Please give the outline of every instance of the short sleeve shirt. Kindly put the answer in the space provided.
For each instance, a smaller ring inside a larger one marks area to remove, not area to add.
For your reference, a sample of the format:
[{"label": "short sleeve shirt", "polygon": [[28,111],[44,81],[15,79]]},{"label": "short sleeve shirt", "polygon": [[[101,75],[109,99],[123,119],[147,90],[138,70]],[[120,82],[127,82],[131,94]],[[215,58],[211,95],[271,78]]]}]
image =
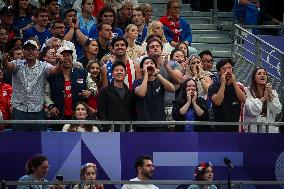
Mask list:
[{"label": "short sleeve shirt", "polygon": [[46,82],[46,78],[48,77],[49,73],[49,69],[51,65],[41,61],[37,61],[35,65],[31,67],[29,67],[26,61],[18,59],[12,62],[15,66],[12,76],[12,83],[13,91],[11,103],[13,107],[21,111],[28,112],[38,112],[42,110],[44,102],[44,94]]}]

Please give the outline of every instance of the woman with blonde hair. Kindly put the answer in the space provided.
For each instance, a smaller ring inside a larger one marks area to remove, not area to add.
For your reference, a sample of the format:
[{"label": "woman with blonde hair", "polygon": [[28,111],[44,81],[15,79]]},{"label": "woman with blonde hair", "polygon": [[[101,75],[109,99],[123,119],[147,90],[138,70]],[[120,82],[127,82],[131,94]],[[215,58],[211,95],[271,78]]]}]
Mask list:
[{"label": "woman with blonde hair", "polygon": [[135,43],[136,38],[137,40],[138,34],[138,30],[137,26],[133,24],[130,24],[126,27],[125,32],[125,36],[128,43],[127,52],[126,51],[128,58],[137,63],[137,59],[144,54],[142,53],[144,52],[142,47],[136,44]]},{"label": "woman with blonde hair", "polygon": [[[152,35],[158,36],[160,38],[163,45],[163,54],[166,55],[170,55],[171,51],[175,48],[171,46],[170,43],[168,43],[164,34],[164,31],[162,23],[159,21],[154,21],[150,23],[148,27],[147,38]],[[147,41],[142,44],[142,47],[146,50]]]}]

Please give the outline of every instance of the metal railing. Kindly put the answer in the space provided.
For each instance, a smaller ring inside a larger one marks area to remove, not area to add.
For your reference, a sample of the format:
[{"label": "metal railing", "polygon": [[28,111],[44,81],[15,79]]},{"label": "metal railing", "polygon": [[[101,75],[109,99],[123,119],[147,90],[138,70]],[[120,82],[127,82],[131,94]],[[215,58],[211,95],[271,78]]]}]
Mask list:
[{"label": "metal railing", "polygon": [[[222,188],[228,185],[228,182],[225,180],[215,181],[209,182],[203,181],[181,180],[158,180],[136,181],[114,180],[113,181],[109,180],[83,181],[50,181],[46,182],[42,181],[32,181],[34,182],[28,181],[6,181],[2,180],[0,183],[0,189],[4,189],[10,186],[22,186],[43,185],[56,185],[67,186],[64,188],[68,188],[73,189],[74,184],[75,185],[79,185],[79,189],[83,188],[83,185],[94,185],[98,184],[111,185],[133,184],[132,185],[140,184],[168,185],[193,185],[191,184],[197,185],[212,184],[218,186],[218,188]],[[284,181],[231,181],[231,187],[234,188],[242,188],[247,185],[260,185],[265,186],[269,185],[270,186],[275,185],[282,186],[283,188],[284,182]]]},{"label": "metal railing", "polygon": [[257,67],[264,67],[268,70],[273,88],[277,90],[278,94],[280,94],[280,98],[281,102],[284,102],[284,52],[257,36],[248,31],[247,28],[264,28],[283,29],[284,25],[261,25],[257,26],[253,25],[248,25],[242,26],[235,24],[232,31],[233,38],[232,49],[232,56],[236,64],[234,68],[239,79],[244,85],[249,86],[250,78],[253,69]]},{"label": "metal railing", "polygon": [[135,130],[133,128],[137,125],[149,125],[149,128],[161,125],[166,126],[168,125],[183,126],[187,124],[194,125],[199,125],[211,127],[213,125],[217,127],[220,126],[228,125],[233,126],[248,126],[248,132],[252,131],[251,130],[252,125],[253,126],[257,127],[257,130],[261,130],[261,127],[265,126],[265,132],[268,133],[269,131],[269,127],[273,126],[274,127],[284,127],[284,122],[223,122],[201,121],[108,121],[88,120],[0,120],[0,124],[25,124],[34,125],[38,124],[55,125],[73,124],[94,125],[111,125],[111,129],[113,132],[115,127],[119,127],[120,128],[120,132],[125,132],[126,125],[131,131]]}]

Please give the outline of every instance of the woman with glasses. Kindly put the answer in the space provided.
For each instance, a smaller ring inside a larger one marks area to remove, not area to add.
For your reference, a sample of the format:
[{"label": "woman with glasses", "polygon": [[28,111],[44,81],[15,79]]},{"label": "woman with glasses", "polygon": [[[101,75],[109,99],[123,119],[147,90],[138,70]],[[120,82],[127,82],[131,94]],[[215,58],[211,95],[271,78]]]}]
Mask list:
[{"label": "woman with glasses", "polygon": [[[173,106],[172,115],[173,119],[177,121],[208,121],[208,114],[206,102],[203,98],[199,97],[198,94],[197,82],[192,78],[188,78],[182,83],[179,95],[173,102]],[[176,132],[177,131],[197,132],[204,131],[212,131],[210,127],[198,125],[188,124],[184,125],[186,126],[181,126],[175,127]]]},{"label": "woman with glasses", "polygon": [[45,61],[50,64],[54,66],[57,64],[57,59],[58,61],[55,49],[49,46],[48,46],[46,47],[45,47],[41,50],[39,58],[41,61]]},{"label": "woman with glasses", "polygon": [[[97,169],[96,164],[92,163],[86,163],[81,167],[80,176],[81,180],[86,181],[95,181],[97,177]],[[94,185],[88,184],[84,184],[82,188],[85,189],[104,189],[104,186],[101,184]],[[79,189],[80,187],[79,185],[75,185],[73,189]]]},{"label": "woman with glasses", "polygon": [[[195,179],[193,180],[198,181],[206,181],[211,182],[213,180],[214,170],[212,164],[209,162],[201,162],[200,165],[199,163],[195,169],[195,174],[194,172]],[[190,189],[216,189],[218,188],[214,185],[210,184],[207,184],[203,185],[191,185],[187,188]]]},{"label": "woman with glasses", "polygon": [[[249,122],[274,122],[276,117],[281,111],[282,107],[277,94],[276,90],[272,89],[271,83],[269,83],[268,74],[266,70],[261,67],[257,67],[253,72],[251,78],[251,82],[250,86],[246,90],[246,95],[245,110],[244,121]],[[259,130],[256,125],[252,125],[251,128],[252,132],[264,132],[265,126],[259,126]],[[274,133],[278,133],[279,131],[277,127],[271,126],[269,128],[269,132]]]},{"label": "woman with glasses", "polygon": [[[38,154],[36,155],[35,155],[26,162],[26,175],[22,176],[19,180],[20,181],[32,181],[30,182],[37,181],[47,181],[45,178],[49,170],[48,158],[42,155]],[[17,186],[17,189],[47,189],[51,186],[47,185],[34,185],[30,186]]]}]

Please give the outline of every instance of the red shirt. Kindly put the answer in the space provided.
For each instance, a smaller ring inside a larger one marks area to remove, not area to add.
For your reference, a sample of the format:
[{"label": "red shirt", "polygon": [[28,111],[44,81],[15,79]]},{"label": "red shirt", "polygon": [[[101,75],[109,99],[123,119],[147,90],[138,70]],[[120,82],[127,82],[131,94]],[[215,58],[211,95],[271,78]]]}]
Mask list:
[{"label": "red shirt", "polygon": [[72,117],[72,98],[71,85],[71,81],[65,81],[64,90],[64,114],[65,116],[69,116]]},{"label": "red shirt", "polygon": [[3,115],[3,120],[10,120],[11,118],[11,114],[10,110],[11,104],[10,104],[12,93],[12,86],[8,84],[2,83],[0,85],[0,109]]}]

